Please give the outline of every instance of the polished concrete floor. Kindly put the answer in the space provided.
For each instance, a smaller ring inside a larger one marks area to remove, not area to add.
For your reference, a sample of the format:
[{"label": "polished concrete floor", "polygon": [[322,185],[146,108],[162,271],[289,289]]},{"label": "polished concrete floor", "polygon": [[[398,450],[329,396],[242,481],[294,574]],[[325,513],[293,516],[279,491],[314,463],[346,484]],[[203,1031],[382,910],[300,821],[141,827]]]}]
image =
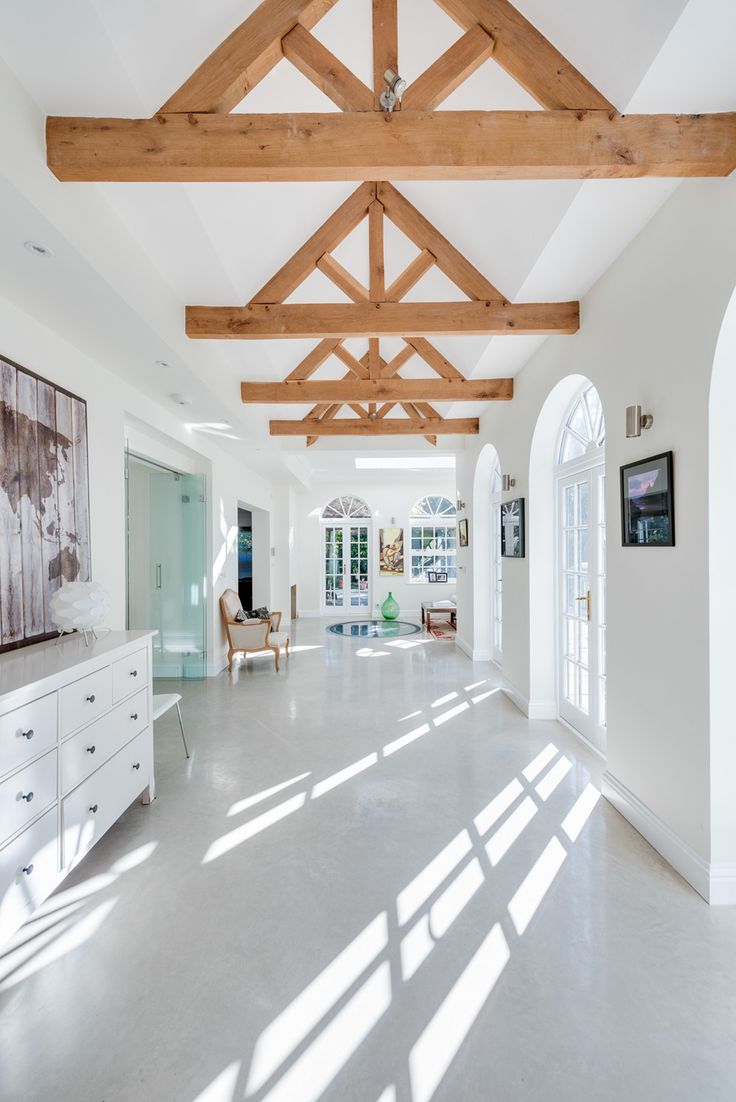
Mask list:
[{"label": "polished concrete floor", "polygon": [[193,758],[186,762],[172,712],[156,725],[158,799],[151,807],[133,806],[0,957],[0,1098],[17,1102],[317,1102],[609,1102],[732,1102],[736,1095],[736,908],[710,909],[598,795],[600,764],[564,727],[526,720],[504,696],[489,665],[472,663],[451,644],[418,636],[386,643],[335,638],[319,621],[301,621],[292,632],[293,654],[277,677],[268,658],[251,660],[251,670],[181,687]]}]

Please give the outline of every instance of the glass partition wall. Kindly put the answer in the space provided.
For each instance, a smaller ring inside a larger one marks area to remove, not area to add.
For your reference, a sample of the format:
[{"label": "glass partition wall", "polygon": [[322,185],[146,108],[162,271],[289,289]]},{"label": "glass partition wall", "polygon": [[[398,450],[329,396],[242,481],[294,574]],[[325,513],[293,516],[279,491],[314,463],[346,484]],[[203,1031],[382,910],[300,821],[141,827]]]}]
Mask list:
[{"label": "glass partition wall", "polygon": [[130,629],[154,629],[157,633],[153,640],[153,676],[157,678],[203,678],[206,673],[206,506],[204,475],[177,472],[132,454],[126,454],[127,572],[127,624]]}]

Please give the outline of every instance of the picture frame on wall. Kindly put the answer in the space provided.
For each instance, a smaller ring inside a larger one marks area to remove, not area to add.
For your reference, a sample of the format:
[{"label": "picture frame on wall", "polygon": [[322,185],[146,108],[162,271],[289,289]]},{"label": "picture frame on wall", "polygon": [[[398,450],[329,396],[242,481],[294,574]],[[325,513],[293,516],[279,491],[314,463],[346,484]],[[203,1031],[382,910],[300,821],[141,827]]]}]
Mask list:
[{"label": "picture frame on wall", "polygon": [[460,547],[467,547],[469,543],[468,532],[468,522],[467,518],[463,518],[458,523],[458,542]]},{"label": "picture frame on wall", "polygon": [[430,583],[447,583],[448,579],[448,573],[445,571],[427,571],[427,581]]},{"label": "picture frame on wall", "polygon": [[501,552],[502,557],[520,558],[525,557],[525,503],[523,498],[517,498],[503,503],[499,506],[500,512]]},{"label": "picture frame on wall", "polygon": [[673,452],[669,451],[621,466],[621,503],[622,545],[626,547],[659,546],[675,546]]}]

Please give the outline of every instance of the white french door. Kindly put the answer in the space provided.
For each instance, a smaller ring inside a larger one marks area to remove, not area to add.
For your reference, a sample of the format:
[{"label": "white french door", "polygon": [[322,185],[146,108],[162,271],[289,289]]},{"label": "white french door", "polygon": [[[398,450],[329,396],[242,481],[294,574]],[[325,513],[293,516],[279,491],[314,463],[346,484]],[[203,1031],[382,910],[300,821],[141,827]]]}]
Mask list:
[{"label": "white french door", "polygon": [[324,565],[322,594],[323,610],[328,613],[332,611],[370,609],[369,578],[369,543],[369,526],[357,524],[324,525],[323,544],[323,561]]},{"label": "white french door", "polygon": [[558,618],[559,622],[559,715],[604,754],[606,747],[605,553],[606,549],[605,505],[605,477],[603,464],[558,478],[559,576]]}]

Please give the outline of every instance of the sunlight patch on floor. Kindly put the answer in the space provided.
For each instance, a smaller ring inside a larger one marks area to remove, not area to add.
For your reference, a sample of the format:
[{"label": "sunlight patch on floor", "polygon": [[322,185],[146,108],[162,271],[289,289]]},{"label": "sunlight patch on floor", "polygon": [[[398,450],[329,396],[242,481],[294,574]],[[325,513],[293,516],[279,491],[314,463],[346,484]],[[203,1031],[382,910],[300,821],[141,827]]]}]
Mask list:
[{"label": "sunlight patch on floor", "polygon": [[432,729],[426,723],[385,745],[382,751],[384,757],[387,757],[419,738],[428,733]]},{"label": "sunlight patch on floor", "polygon": [[553,837],[548,844],[508,904],[508,910],[517,932],[521,936],[525,931],[567,856],[567,852],[557,838]]},{"label": "sunlight patch on floor", "polygon": [[531,797],[526,797],[519,806],[489,839],[485,846],[486,852],[492,865],[496,866],[518,838],[522,832],[539,810]]},{"label": "sunlight patch on floor", "polygon": [[306,799],[306,793],[302,792],[254,819],[215,840],[208,849],[201,863],[206,864],[225,854],[255,835],[302,807]]},{"label": "sunlight patch on floor", "polygon": [[527,781],[532,782],[536,777],[555,756],[558,752],[557,747],[550,742],[533,760],[522,772]]},{"label": "sunlight patch on floor", "polygon": [[231,1064],[196,1097],[192,1102],[234,1102],[237,1083],[241,1065],[241,1061],[236,1061]]},{"label": "sunlight patch on floor", "polygon": [[467,830],[463,830],[435,857],[423,869],[397,896],[397,913],[399,924],[404,925],[437,889],[471,850],[472,843]]},{"label": "sunlight patch on floor", "polygon": [[287,780],[234,803],[227,812],[228,817],[236,815],[265,800],[283,790],[311,775],[311,771],[307,771]]},{"label": "sunlight patch on floor", "polygon": [[375,764],[378,760],[378,755],[374,752],[349,766],[335,773],[314,785],[311,794],[311,799],[316,799]]}]

